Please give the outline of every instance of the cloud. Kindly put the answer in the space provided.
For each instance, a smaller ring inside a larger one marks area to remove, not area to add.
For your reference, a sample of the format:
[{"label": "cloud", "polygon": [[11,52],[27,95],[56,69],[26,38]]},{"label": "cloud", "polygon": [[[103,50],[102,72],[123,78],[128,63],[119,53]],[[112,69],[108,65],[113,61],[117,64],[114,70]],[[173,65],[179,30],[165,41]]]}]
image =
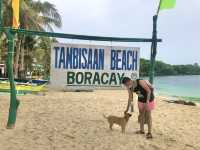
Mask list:
[{"label": "cloud", "polygon": [[[61,32],[77,34],[97,35],[106,36],[140,37],[149,38],[152,36],[152,18],[156,11],[157,7],[159,1],[141,0],[72,0],[47,0],[52,3],[55,4],[62,16],[63,22],[63,29],[56,29],[56,31]],[[199,62],[200,64],[200,42],[199,38],[200,32],[200,0],[177,0],[177,5],[175,9],[162,11],[159,16],[158,25],[158,35],[163,39],[163,43],[159,43],[158,48],[158,59],[162,60],[168,63],[177,64],[181,64]],[[150,44],[146,43],[123,43],[126,46],[141,46],[141,56],[149,59],[150,51]],[[117,45],[122,43],[112,43]],[[70,40],[61,40],[65,42]]]}]

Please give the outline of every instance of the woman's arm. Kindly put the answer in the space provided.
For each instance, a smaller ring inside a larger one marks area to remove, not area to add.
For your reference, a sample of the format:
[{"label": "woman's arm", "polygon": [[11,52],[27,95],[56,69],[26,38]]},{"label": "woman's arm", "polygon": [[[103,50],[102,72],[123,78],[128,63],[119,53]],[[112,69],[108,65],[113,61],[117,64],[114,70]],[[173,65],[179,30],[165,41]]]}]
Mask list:
[{"label": "woman's arm", "polygon": [[133,111],[133,92],[128,88],[127,87],[128,93],[128,102],[127,107],[125,112],[128,112],[130,106],[131,108],[132,113]]},{"label": "woman's arm", "polygon": [[153,90],[154,88],[148,80],[145,80],[146,84]]},{"label": "woman's arm", "polygon": [[[151,94],[151,90],[150,87],[145,80],[140,80],[139,82],[140,86],[142,86],[147,93],[147,104],[149,102]],[[149,82],[149,84],[150,84],[150,83]]]}]

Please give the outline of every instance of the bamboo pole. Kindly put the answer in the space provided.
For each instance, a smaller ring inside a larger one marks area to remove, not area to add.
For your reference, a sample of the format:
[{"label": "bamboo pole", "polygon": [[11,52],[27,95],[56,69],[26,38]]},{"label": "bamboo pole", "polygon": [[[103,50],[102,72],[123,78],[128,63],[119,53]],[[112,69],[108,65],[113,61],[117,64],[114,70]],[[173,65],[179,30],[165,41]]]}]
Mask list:
[{"label": "bamboo pole", "polygon": [[3,13],[2,9],[3,7],[2,6],[2,1],[4,0],[0,0],[0,26],[2,29],[3,23],[3,18],[2,15],[3,17],[2,11]]},{"label": "bamboo pole", "polygon": [[[58,33],[49,32],[35,31],[28,30],[22,29],[12,29],[12,33],[15,33],[20,34],[33,36],[34,35],[38,36],[55,37],[60,38],[73,39],[84,40],[101,41],[105,41],[122,42],[151,42],[154,41],[150,38],[132,38],[116,37],[111,37],[97,36],[81,35],[70,34]],[[162,42],[162,39],[157,39],[157,42]]]},{"label": "bamboo pole", "polygon": [[156,15],[153,16],[153,28],[152,39],[151,50],[150,63],[149,78],[150,83],[152,84],[154,83],[155,69],[156,58],[157,52],[157,41],[158,43],[157,34],[157,22],[159,13],[162,0],[160,0],[159,3],[157,10]]},{"label": "bamboo pole", "polygon": [[157,51],[157,21],[158,15],[154,15],[156,16],[153,16],[153,31],[152,40],[151,51],[150,64],[149,79],[149,80],[152,85],[154,81],[155,69],[155,63]]},{"label": "bamboo pole", "polygon": [[10,104],[8,120],[7,125],[7,129],[10,129],[14,128],[16,120],[17,109],[19,104],[19,101],[17,100],[16,93],[16,89],[14,80],[13,71],[13,67],[14,51],[14,36],[11,32],[11,29],[7,29],[6,32],[6,33],[8,40],[8,49],[7,66],[8,77],[10,84]]}]

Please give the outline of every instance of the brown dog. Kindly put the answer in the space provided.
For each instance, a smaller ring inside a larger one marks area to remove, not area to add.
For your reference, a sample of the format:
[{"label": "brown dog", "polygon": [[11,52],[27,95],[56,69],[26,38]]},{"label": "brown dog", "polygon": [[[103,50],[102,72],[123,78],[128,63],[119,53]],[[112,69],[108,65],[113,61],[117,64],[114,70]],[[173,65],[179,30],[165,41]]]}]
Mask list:
[{"label": "brown dog", "polygon": [[125,133],[125,129],[129,119],[131,116],[130,114],[126,113],[124,113],[124,117],[111,116],[105,117],[107,116],[103,115],[105,119],[106,118],[108,121],[110,130],[112,130],[113,124],[117,124],[117,125],[121,126],[122,132],[123,133]]}]

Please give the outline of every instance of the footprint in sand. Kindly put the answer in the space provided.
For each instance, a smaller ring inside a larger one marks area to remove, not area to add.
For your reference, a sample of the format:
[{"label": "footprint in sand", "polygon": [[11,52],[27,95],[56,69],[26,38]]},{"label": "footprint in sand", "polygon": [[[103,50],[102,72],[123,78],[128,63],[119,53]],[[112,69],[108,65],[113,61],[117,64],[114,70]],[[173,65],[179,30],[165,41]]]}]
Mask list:
[{"label": "footprint in sand", "polygon": [[185,144],[185,146],[184,150],[198,150],[198,149],[194,147],[194,146],[189,144]]},{"label": "footprint in sand", "polygon": [[170,138],[167,139],[171,142],[176,142],[176,139],[170,137]]},{"label": "footprint in sand", "polygon": [[143,145],[139,145],[139,149],[144,150],[145,150],[145,147]]},{"label": "footprint in sand", "polygon": [[64,137],[65,138],[75,139],[75,137],[71,135],[67,134],[65,134]]},{"label": "footprint in sand", "polygon": [[161,148],[156,145],[151,144],[148,146],[152,147],[148,149],[152,149],[151,148],[154,150],[161,150]]}]

